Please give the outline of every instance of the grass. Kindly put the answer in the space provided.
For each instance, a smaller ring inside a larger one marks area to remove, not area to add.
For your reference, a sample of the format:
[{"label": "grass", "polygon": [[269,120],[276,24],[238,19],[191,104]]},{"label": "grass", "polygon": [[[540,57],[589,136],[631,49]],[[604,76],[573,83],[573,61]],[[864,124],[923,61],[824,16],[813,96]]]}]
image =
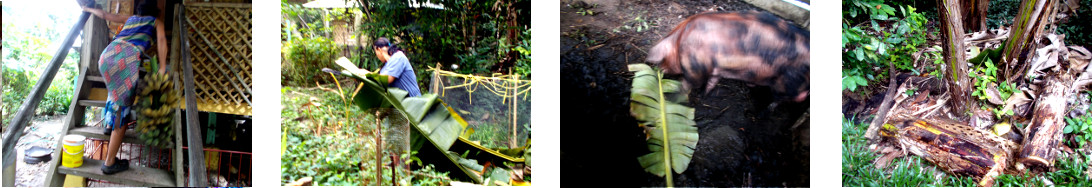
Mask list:
[{"label": "grass", "polygon": [[[892,161],[889,167],[881,169],[875,167],[873,160],[879,156],[875,153],[867,149],[867,141],[863,136],[868,124],[858,124],[843,118],[842,127],[842,136],[843,140],[842,151],[842,186],[853,187],[921,187],[925,186],[964,187],[977,186],[976,181],[969,177],[959,177],[948,175],[937,167],[917,156],[902,157]],[[1055,163],[1056,171],[1037,174],[1005,174],[997,177],[994,186],[1048,186],[1087,187],[1092,186],[1092,181],[1089,177],[1088,154],[1074,154],[1064,153],[1059,155]]]},{"label": "grass", "polygon": [[863,186],[870,187],[895,187],[948,186],[975,186],[975,180],[966,177],[962,178],[946,175],[943,171],[917,156],[901,157],[892,161],[887,169],[879,169],[873,164],[873,160],[880,156],[867,149],[867,141],[863,136],[867,128],[867,124],[857,124],[843,118],[842,129],[842,136],[843,140],[842,151],[843,172],[842,186],[857,187]]}]

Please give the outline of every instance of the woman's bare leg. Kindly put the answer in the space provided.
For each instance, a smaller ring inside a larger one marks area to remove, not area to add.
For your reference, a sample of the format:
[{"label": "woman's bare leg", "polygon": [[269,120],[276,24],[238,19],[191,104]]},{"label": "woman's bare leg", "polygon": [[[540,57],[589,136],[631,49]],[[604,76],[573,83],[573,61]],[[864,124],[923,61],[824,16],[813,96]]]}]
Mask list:
[{"label": "woman's bare leg", "polygon": [[120,148],[127,127],[124,126],[127,126],[121,123],[123,122],[122,118],[117,118],[114,122],[115,124],[111,134],[110,139],[108,143],[107,154],[105,165],[109,166],[113,165],[116,161],[115,160]]}]

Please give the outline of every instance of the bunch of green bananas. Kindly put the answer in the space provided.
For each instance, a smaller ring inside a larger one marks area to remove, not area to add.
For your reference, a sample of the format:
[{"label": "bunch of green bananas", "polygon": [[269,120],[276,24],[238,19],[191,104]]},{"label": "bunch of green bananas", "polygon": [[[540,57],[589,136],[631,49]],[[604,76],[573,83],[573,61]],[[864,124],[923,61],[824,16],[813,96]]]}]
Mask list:
[{"label": "bunch of green bananas", "polygon": [[137,88],[134,109],[137,113],[137,130],[139,133],[139,138],[143,140],[149,145],[164,148],[174,147],[174,133],[172,125],[174,110],[178,105],[180,98],[173,85],[168,74],[160,74],[155,71],[149,71],[149,73],[144,75],[138,84]]}]

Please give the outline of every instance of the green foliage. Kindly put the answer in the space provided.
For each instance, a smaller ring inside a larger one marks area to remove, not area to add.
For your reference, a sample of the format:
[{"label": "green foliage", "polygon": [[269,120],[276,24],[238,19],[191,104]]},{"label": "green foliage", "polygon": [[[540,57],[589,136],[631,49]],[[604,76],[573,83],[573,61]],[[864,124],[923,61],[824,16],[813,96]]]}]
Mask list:
[{"label": "green foliage", "polygon": [[1058,32],[1065,35],[1065,41],[1067,45],[1078,45],[1088,47],[1092,47],[1092,1],[1084,0],[1079,1],[1079,9],[1076,10],[1076,14],[1070,13],[1068,22],[1058,25]]},{"label": "green foliage", "polygon": [[[881,80],[886,77],[888,63],[894,64],[896,69],[918,73],[913,64],[914,60],[912,56],[925,42],[925,17],[914,8],[910,6],[901,7],[897,9],[900,14],[896,14],[896,9],[883,3],[883,1],[873,0],[875,1],[860,1],[844,2],[844,7],[850,7],[847,11],[843,11],[843,17],[847,17],[842,23],[842,48],[845,53],[842,58],[842,89],[854,91],[861,86],[866,86],[871,82]],[[850,19],[862,15],[867,15],[868,19],[859,23],[855,23]],[[902,19],[895,17],[901,15]]]},{"label": "green foliage", "polygon": [[987,14],[987,28],[997,28],[1001,26],[1010,27],[1018,11],[1020,4],[1021,0],[989,0],[989,8]]},{"label": "green foliage", "polygon": [[[57,29],[57,27],[70,27],[74,22],[74,18],[58,18],[54,15],[48,15],[55,18],[52,22],[41,22],[30,25],[17,25],[13,23],[4,23],[2,31],[4,36],[2,57],[4,62],[2,68],[3,83],[2,100],[0,108],[3,112],[3,126],[7,126],[42,75],[44,70],[52,59],[57,47],[54,43],[62,38],[61,30],[67,31],[67,29]],[[77,66],[80,54],[74,50],[70,50],[43,97],[35,113],[37,115],[54,115],[67,113],[70,105],[73,93],[75,80],[78,76]],[[4,11],[7,15],[10,7],[4,7]]]},{"label": "green foliage", "polygon": [[699,138],[698,132],[694,118],[694,108],[682,105],[686,100],[686,92],[682,90],[680,82],[668,79],[663,79],[663,73],[657,69],[650,67],[646,64],[629,64],[629,71],[634,72],[630,109],[630,113],[644,127],[650,127],[645,134],[649,134],[648,147],[651,153],[638,157],[638,161],[646,171],[658,176],[664,177],[668,186],[672,186],[672,173],[682,173],[687,169]]},{"label": "green foliage", "polygon": [[[990,97],[987,93],[990,87],[995,87],[998,92],[999,100],[1003,101],[1008,99],[1011,95],[1020,93],[1015,83],[1003,82],[998,82],[998,77],[997,73],[998,69],[994,64],[992,60],[985,57],[982,66],[976,67],[973,73],[967,75],[975,79],[974,91],[972,95],[985,104],[989,104]],[[1013,111],[1002,111],[1001,106],[997,106],[992,108],[987,105],[982,105],[981,108],[989,110],[994,113],[997,118],[1008,115],[1012,115]]]},{"label": "green foliage", "polygon": [[[530,32],[523,32],[530,29],[530,0],[501,1],[495,0],[466,0],[431,2],[443,5],[445,9],[413,8],[409,6],[408,1],[394,0],[379,0],[377,1],[366,1],[361,8],[370,8],[370,17],[361,27],[370,38],[384,37],[393,38],[399,46],[406,50],[407,54],[415,63],[414,70],[424,70],[438,62],[445,68],[449,68],[451,64],[458,64],[458,68],[453,71],[464,74],[488,74],[494,71],[507,72],[508,68],[516,66],[522,54],[510,50],[524,43],[530,47]],[[429,77],[418,71],[418,79]],[[418,83],[428,83],[427,79]]]},{"label": "green foliage", "polygon": [[[281,102],[284,106],[281,113],[284,144],[281,167],[281,183],[287,183],[305,177],[314,177],[314,185],[330,186],[335,185],[371,185],[376,182],[374,178],[375,160],[374,137],[371,136],[374,131],[374,114],[365,113],[342,99],[339,93],[314,89],[302,89],[283,86]],[[447,185],[449,181],[439,177],[447,177],[447,172],[438,172],[429,164],[413,171],[396,170],[398,179],[393,181],[407,185]],[[393,175],[389,170],[383,170],[383,182],[391,182]],[[322,105],[305,107],[307,103],[313,102],[312,98]],[[413,160],[412,154],[404,154],[410,156],[406,162],[411,163],[420,159]],[[313,134],[319,129],[325,130],[324,134]],[[338,129],[332,128],[337,125],[343,125]]]},{"label": "green foliage", "polygon": [[1071,144],[1080,148],[1083,148],[1086,143],[1092,140],[1092,114],[1087,113],[1079,117],[1074,118],[1066,117],[1065,119],[1067,126],[1063,129],[1063,133],[1073,135],[1073,140],[1066,140]]},{"label": "green foliage", "polygon": [[878,20],[889,20],[891,16],[895,16],[895,9],[891,6],[884,3],[884,0],[855,0],[853,1],[843,1],[842,3],[846,10],[843,10],[842,17],[845,18],[856,18],[859,16],[867,16],[867,19]]},{"label": "green foliage", "polygon": [[300,38],[287,43],[283,53],[286,57],[281,64],[282,85],[305,86],[312,85],[316,83],[321,84],[331,83],[332,79],[325,73],[321,71],[324,68],[336,68],[335,60],[339,57],[340,49],[333,41],[320,37],[314,37],[310,38]]},{"label": "green foliage", "polygon": [[649,20],[640,16],[638,16],[633,19],[625,22],[620,26],[611,31],[615,33],[619,33],[624,30],[631,30],[638,33],[649,30],[654,27],[658,27],[660,18],[656,18],[655,20]]}]

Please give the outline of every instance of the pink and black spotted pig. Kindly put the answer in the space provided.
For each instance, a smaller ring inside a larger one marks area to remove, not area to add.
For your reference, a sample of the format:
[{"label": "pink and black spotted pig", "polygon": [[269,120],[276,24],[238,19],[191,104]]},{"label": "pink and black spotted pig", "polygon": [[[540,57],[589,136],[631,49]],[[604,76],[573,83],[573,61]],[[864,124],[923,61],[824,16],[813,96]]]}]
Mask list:
[{"label": "pink and black spotted pig", "polygon": [[706,94],[716,86],[718,79],[723,78],[740,80],[751,84],[771,87],[776,95],[776,100],[801,102],[808,98],[810,75],[810,32],[799,28],[769,13],[751,12],[737,12],[735,13],[705,13],[691,16],[675,27],[669,34],[650,50],[646,61],[659,65],[668,74],[683,74],[686,80],[683,85],[690,89],[693,85],[704,86]]}]

